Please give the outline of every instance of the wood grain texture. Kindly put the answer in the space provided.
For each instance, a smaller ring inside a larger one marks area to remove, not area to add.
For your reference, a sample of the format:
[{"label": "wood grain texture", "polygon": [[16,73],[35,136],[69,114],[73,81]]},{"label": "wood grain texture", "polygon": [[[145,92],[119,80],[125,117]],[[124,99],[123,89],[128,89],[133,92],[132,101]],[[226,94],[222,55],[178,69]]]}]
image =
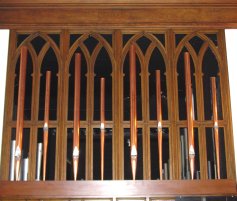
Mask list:
[{"label": "wood grain texture", "polygon": [[50,98],[50,89],[51,75],[51,71],[47,71],[46,74],[46,80],[45,97],[45,104],[44,123],[43,132],[44,130],[43,139],[43,180],[45,180],[46,176],[46,169],[47,159],[48,141],[48,136],[49,120],[49,116]]},{"label": "wood grain texture", "polygon": [[237,27],[237,6],[198,6],[189,6],[154,6],[150,7],[138,6],[131,6],[125,7],[121,6],[103,7],[85,7],[81,6],[63,7],[58,7],[56,10],[54,6],[44,7],[40,6],[30,7],[18,7],[0,6],[0,28],[18,28],[29,27],[30,29],[57,28],[78,28],[79,24],[81,28],[98,27],[102,28],[107,27],[111,28],[118,27],[130,28],[133,27],[180,27],[196,27],[209,28],[211,24],[212,28],[226,28],[230,27],[233,28]]},{"label": "wood grain texture", "polygon": [[85,0],[49,0],[51,1],[45,0],[37,0],[33,1],[27,0],[13,0],[9,1],[5,0],[0,0],[0,5],[3,4],[13,5],[20,4],[29,4],[33,5],[42,4],[48,5],[49,4],[62,4],[66,5],[75,4],[84,4],[88,5],[99,4],[114,4],[114,5],[119,4],[147,4],[145,5],[154,4],[163,4],[168,5],[173,4],[177,5],[190,4],[218,4],[222,5],[231,4],[236,4],[236,0],[224,0],[226,1],[220,0],[146,0],[144,3],[144,0],[115,0],[111,3],[111,1],[109,0],[95,0],[91,1]]},{"label": "wood grain texture", "polygon": [[234,180],[224,180],[212,181],[208,180],[202,181],[180,181],[176,180],[170,181],[155,181],[145,180],[143,181],[75,181],[65,181],[27,182],[6,182],[4,181],[0,182],[0,199],[22,199],[20,198],[29,199],[27,198],[36,199],[61,198],[69,199],[72,198],[88,198],[95,197],[93,198],[112,197],[143,197],[149,195],[150,197],[163,196],[167,197],[169,196],[190,195],[194,196],[199,194],[206,195],[236,195],[236,186]]}]

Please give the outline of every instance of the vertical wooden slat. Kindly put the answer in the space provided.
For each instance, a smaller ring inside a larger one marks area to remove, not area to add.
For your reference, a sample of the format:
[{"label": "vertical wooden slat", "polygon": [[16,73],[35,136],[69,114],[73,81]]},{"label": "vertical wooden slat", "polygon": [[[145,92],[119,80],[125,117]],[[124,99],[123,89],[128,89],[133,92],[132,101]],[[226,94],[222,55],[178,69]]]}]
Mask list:
[{"label": "vertical wooden slat", "polygon": [[87,117],[88,129],[86,133],[86,179],[88,180],[92,180],[93,178],[93,127],[92,125],[93,121],[94,101],[94,76],[93,58],[91,57],[87,58],[89,59],[87,75]]},{"label": "vertical wooden slat", "polygon": [[[141,121],[143,125],[142,128],[142,147],[143,153],[142,157],[143,163],[143,179],[148,181],[151,177],[151,167],[150,146],[150,128],[149,123],[150,119],[149,112],[149,74],[150,76],[149,69],[150,58],[151,57],[145,56],[150,54],[151,48],[149,47],[155,47],[152,45],[150,45],[147,50],[145,55],[143,56],[145,57],[141,56],[139,58],[141,65],[141,97],[142,117],[142,121]],[[138,47],[141,48],[141,46]],[[154,50],[155,49],[151,50],[154,51]]]},{"label": "vertical wooden slat", "polygon": [[[208,45],[208,43],[204,43],[201,48],[200,52],[199,53],[197,68],[195,70],[195,75],[196,91],[197,111],[197,117],[198,117],[197,121],[199,122],[203,122],[205,121],[204,112],[204,105],[203,76],[203,71],[202,73],[203,68],[202,63],[204,52],[205,50],[206,52],[206,48]],[[205,127],[202,123],[202,125],[199,125],[198,132],[198,137],[199,135],[198,141],[199,151],[200,171],[200,178],[203,179],[207,179],[208,177],[207,168],[208,170],[207,163],[207,156],[206,137],[206,132]]]},{"label": "vertical wooden slat", "polygon": [[124,133],[122,125],[123,118],[122,120],[123,114],[122,116],[123,101],[122,97],[123,97],[122,91],[123,81],[123,71],[121,59],[122,53],[122,35],[121,30],[116,30],[113,35],[113,45],[115,61],[115,67],[113,73],[113,119],[114,123],[113,142],[113,178],[116,179],[122,179],[124,174],[123,175],[124,159],[124,152],[123,148],[124,138]]},{"label": "vertical wooden slat", "polygon": [[[61,180],[65,180],[66,178],[66,168],[67,152],[64,150],[67,150],[67,115],[68,107],[58,107],[60,108],[60,116],[57,122],[61,122],[58,124],[57,137],[59,145],[57,150],[58,156],[56,156],[57,160],[56,164],[60,167],[56,167],[57,172],[58,172],[56,176]],[[61,97],[60,101],[64,103],[65,106],[69,105],[68,104],[68,100],[69,82],[68,83],[69,75],[69,68],[70,62],[67,63],[68,55],[69,54],[70,38],[69,30],[62,30],[60,34],[60,40],[61,66],[62,64],[61,73],[61,78],[62,76],[61,84],[61,88],[60,93],[62,94]]]},{"label": "vertical wooden slat", "polygon": [[[167,68],[166,77],[168,101],[168,114],[169,122],[178,122],[179,120],[178,98],[178,84],[177,77],[178,79],[177,69],[177,65],[174,58],[175,52],[175,43],[176,45],[175,36],[175,32],[172,30],[168,30],[166,34],[166,48],[168,57],[167,58],[167,65],[166,70]],[[171,125],[169,131],[169,140],[170,162],[170,179],[180,179],[181,175],[180,152],[180,145],[179,140],[180,142],[179,127],[175,124],[171,123]]]}]

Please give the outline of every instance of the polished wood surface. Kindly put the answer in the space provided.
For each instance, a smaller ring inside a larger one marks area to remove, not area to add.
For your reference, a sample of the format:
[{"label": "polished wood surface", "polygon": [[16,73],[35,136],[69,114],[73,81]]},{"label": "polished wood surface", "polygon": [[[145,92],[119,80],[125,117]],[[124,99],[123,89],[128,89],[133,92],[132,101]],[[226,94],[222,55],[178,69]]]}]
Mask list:
[{"label": "polished wood surface", "polygon": [[100,136],[101,144],[101,180],[105,179],[104,178],[104,154],[105,138],[105,78],[101,78],[100,81],[100,112],[101,129],[101,138]]},{"label": "polished wood surface", "polygon": [[131,157],[131,161],[132,175],[134,181],[136,178],[137,158],[137,94],[136,89],[137,91],[136,84],[136,52],[134,44],[133,43],[130,47],[129,54],[129,68],[130,76],[130,143]]},{"label": "polished wood surface", "polygon": [[29,199],[46,199],[59,198],[63,199],[78,198],[87,198],[120,197],[145,197],[148,195],[151,197],[162,196],[166,197],[173,196],[193,196],[202,194],[203,195],[237,195],[235,181],[233,180],[220,180],[216,181],[210,180],[198,181],[181,181],[175,180],[169,181],[165,180],[161,181],[141,181],[138,180],[134,181],[65,181],[28,182],[0,182],[0,199],[22,199],[20,198]]},{"label": "polished wood surface", "polygon": [[225,4],[219,1],[207,3],[202,0],[201,3],[193,4],[193,2],[187,0],[188,3],[170,3],[164,4],[154,3],[148,4],[140,3],[125,3],[108,5],[104,3],[80,5],[74,2],[70,4],[64,2],[60,4],[52,3],[29,3],[24,2],[18,3],[9,3],[4,2],[0,3],[0,28],[18,28],[43,29],[80,28],[109,28],[109,29],[117,27],[130,28],[142,27],[151,28],[157,27],[172,28],[183,28],[187,27],[192,28],[204,28],[209,29],[210,27],[215,28],[237,28],[237,2],[230,1]]},{"label": "polished wood surface", "polygon": [[190,168],[191,178],[194,179],[194,174],[195,160],[194,141],[193,121],[194,117],[194,109],[192,103],[192,88],[191,75],[190,56],[188,52],[185,52],[184,55],[184,59],[185,77],[185,81],[186,99],[186,105],[187,121],[188,139],[188,149]]},{"label": "polished wood surface", "polygon": [[161,98],[161,86],[160,75],[160,71],[158,70],[156,70],[156,98],[157,116],[157,121],[158,139],[158,146],[159,164],[159,172],[161,181],[163,179],[162,168],[163,161],[162,158],[162,115]]},{"label": "polished wood surface", "polygon": [[78,53],[76,53],[75,56],[75,69],[74,88],[74,121],[73,140],[73,166],[74,180],[78,179],[77,178],[78,170],[79,157],[80,143],[80,102],[81,80],[81,55]]},{"label": "polished wood surface", "polygon": [[27,51],[28,51],[26,46],[23,46],[21,49],[20,69],[19,80],[18,95],[17,108],[17,112],[16,131],[16,139],[15,158],[15,180],[20,180],[20,169],[22,153],[22,147],[24,119],[24,115],[25,97],[25,86],[26,78],[27,58]]},{"label": "polished wood surface", "polygon": [[166,4],[164,5],[174,4],[178,5],[179,4],[205,4],[221,4],[219,5],[228,4],[236,4],[236,1],[234,0],[224,0],[226,1],[218,0],[148,0],[145,2],[142,0],[113,0],[113,2],[112,2],[109,0],[95,0],[91,1],[85,0],[49,0],[51,1],[43,0],[37,0],[33,1],[27,0],[13,0],[9,1],[5,0],[0,0],[0,5],[3,4],[5,4],[14,5],[18,3],[21,4],[34,4],[53,4],[51,3],[58,4],[84,4],[90,5],[97,4],[138,4],[140,3],[148,5],[151,4]]},{"label": "polished wood surface", "polygon": [[48,142],[48,138],[49,120],[49,116],[50,98],[50,87],[51,77],[51,73],[52,72],[48,71],[46,73],[46,80],[45,97],[45,102],[44,125],[43,129],[44,133],[43,140],[43,180],[45,180],[46,176],[46,168],[47,158]]},{"label": "polished wood surface", "polygon": [[214,127],[213,125],[215,140],[215,146],[217,169],[217,178],[220,179],[220,156],[219,139],[219,135],[218,118],[217,104],[216,89],[216,79],[215,77],[211,77],[211,82],[212,100],[212,107],[213,117],[213,121]]}]

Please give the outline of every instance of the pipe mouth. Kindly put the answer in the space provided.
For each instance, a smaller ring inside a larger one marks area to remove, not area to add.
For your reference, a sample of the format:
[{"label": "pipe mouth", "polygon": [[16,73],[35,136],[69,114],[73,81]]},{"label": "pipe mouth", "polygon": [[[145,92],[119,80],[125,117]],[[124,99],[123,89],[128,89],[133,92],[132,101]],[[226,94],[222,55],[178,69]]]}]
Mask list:
[{"label": "pipe mouth", "polygon": [[157,126],[158,130],[161,130],[162,129],[162,125],[160,121],[159,121]]},{"label": "pipe mouth", "polygon": [[104,123],[101,123],[100,128],[102,131],[103,129],[104,131],[105,127]]},{"label": "pipe mouth", "polygon": [[190,158],[194,158],[195,156],[195,151],[193,145],[191,145],[189,149],[189,156]]},{"label": "pipe mouth", "polygon": [[216,120],[214,123],[214,128],[217,129],[218,127],[218,122]]},{"label": "pipe mouth", "polygon": [[79,158],[79,150],[77,146],[76,146],[73,151],[73,157],[74,159]]},{"label": "pipe mouth", "polygon": [[131,149],[131,157],[136,157],[137,155],[137,150],[134,144]]},{"label": "pipe mouth", "polygon": [[45,132],[48,131],[49,127],[48,129],[48,125],[45,121],[43,128],[44,133]]},{"label": "pipe mouth", "polygon": [[21,157],[21,150],[19,146],[18,145],[15,151],[15,157],[16,159],[20,159]]}]

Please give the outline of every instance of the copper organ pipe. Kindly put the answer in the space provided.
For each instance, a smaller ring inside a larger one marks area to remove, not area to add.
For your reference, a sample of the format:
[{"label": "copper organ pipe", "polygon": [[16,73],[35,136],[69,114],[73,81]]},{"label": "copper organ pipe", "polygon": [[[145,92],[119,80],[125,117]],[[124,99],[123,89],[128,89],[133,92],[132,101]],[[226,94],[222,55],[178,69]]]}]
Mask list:
[{"label": "copper organ pipe", "polygon": [[49,116],[50,98],[50,87],[51,73],[52,72],[48,71],[46,73],[46,80],[45,97],[45,106],[44,121],[43,132],[44,130],[43,145],[43,181],[45,181],[46,175],[46,171],[47,155],[48,143],[48,139],[49,121]]},{"label": "copper organ pipe", "polygon": [[75,56],[75,73],[74,92],[74,121],[73,140],[73,167],[74,179],[76,182],[77,178],[78,171],[79,155],[80,146],[79,148],[80,127],[80,87],[81,69],[81,55],[78,53],[76,53]]},{"label": "copper organ pipe", "polygon": [[136,61],[135,46],[132,44],[130,47],[129,55],[130,63],[130,129],[131,153],[131,159],[132,175],[134,181],[136,176],[137,158],[137,125],[136,106]]},{"label": "copper organ pipe", "polygon": [[190,167],[191,177],[192,181],[194,178],[195,158],[194,141],[193,122],[193,115],[192,98],[192,90],[191,81],[190,62],[190,56],[188,52],[185,52],[184,54],[185,72],[185,77],[186,95],[186,102],[188,129],[188,137],[189,155],[189,159]]},{"label": "copper organ pipe", "polygon": [[213,125],[215,140],[216,157],[217,165],[217,178],[220,179],[220,156],[219,143],[219,139],[218,122],[218,116],[217,107],[216,90],[216,79],[215,77],[211,77],[211,81],[212,97],[212,101],[213,115],[213,119],[214,127]]},{"label": "copper organ pipe", "polygon": [[22,144],[23,132],[24,114],[24,110],[25,90],[26,71],[27,63],[27,48],[26,46],[22,46],[21,49],[20,68],[19,79],[18,98],[17,113],[16,132],[16,139],[15,158],[15,178],[18,182],[20,179],[20,167],[22,152]]},{"label": "copper organ pipe", "polygon": [[157,118],[158,140],[158,144],[159,162],[159,168],[160,180],[164,179],[163,178],[162,171],[162,162],[163,164],[162,157],[162,118],[161,101],[161,89],[160,74],[160,70],[156,70],[156,98],[157,114]]},{"label": "copper organ pipe", "polygon": [[101,139],[100,137],[101,141],[101,180],[105,179],[104,178],[104,155],[105,133],[105,78],[101,78],[100,81],[101,90],[100,93],[101,94],[100,97],[100,111],[101,127]]}]

